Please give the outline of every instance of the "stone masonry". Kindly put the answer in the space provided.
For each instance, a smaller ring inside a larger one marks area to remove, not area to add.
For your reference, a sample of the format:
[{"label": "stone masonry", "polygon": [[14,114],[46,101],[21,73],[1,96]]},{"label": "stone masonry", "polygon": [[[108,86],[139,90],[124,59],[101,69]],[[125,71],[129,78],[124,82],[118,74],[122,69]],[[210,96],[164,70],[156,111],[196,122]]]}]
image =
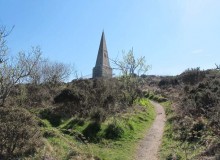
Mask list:
[{"label": "stone masonry", "polygon": [[103,30],[102,35],[99,48],[97,58],[95,67],[93,69],[93,78],[102,78],[100,77],[107,78],[111,78],[112,76],[112,68],[110,66],[108,55],[108,54],[105,38],[104,32]]}]

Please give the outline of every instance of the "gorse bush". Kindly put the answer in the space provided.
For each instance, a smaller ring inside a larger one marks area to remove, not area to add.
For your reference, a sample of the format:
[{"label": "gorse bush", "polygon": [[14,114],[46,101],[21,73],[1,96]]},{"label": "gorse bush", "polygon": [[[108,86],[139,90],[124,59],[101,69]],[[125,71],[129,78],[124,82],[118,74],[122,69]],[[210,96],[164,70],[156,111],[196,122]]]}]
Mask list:
[{"label": "gorse bush", "polygon": [[179,78],[183,83],[193,85],[197,83],[205,78],[205,71],[201,71],[199,67],[195,68],[187,69],[186,71],[179,75]]},{"label": "gorse bush", "polygon": [[71,117],[77,115],[80,117],[89,117],[93,120],[101,122],[105,120],[107,115],[109,116],[113,115],[117,112],[121,112],[126,108],[132,106],[134,101],[138,96],[142,96],[142,92],[135,87],[131,86],[134,84],[124,84],[123,81],[116,79],[105,79],[99,78],[101,79],[81,80],[74,81],[68,84],[66,89],[62,90],[58,95],[54,97],[55,107],[53,109],[54,113],[61,115],[61,117]]},{"label": "gorse bush", "polygon": [[169,86],[172,86],[179,85],[179,82],[177,78],[175,77],[167,77],[161,80],[160,81],[158,84],[159,87],[162,87],[167,86],[165,87]]},{"label": "gorse bush", "polygon": [[12,90],[8,98],[7,103],[8,106],[17,106],[29,109],[30,108],[44,108],[48,106],[53,104],[53,99],[57,93],[59,91],[60,91],[61,86],[53,87],[46,85],[47,84],[42,85],[24,84],[18,84],[15,89]]},{"label": "gorse bush", "polygon": [[93,110],[92,111],[90,115],[91,119],[97,122],[104,122],[107,116],[106,114],[107,114],[104,110],[103,108],[97,108],[97,107]]},{"label": "gorse bush", "polygon": [[74,94],[74,91],[69,89],[65,89],[63,90],[62,90],[60,94],[55,97],[54,100],[55,103],[60,103],[64,102],[65,103],[73,101],[79,103],[79,101],[82,99],[80,98],[81,96],[76,94],[75,92]]},{"label": "gorse bush", "polygon": [[[214,157],[219,154],[220,150],[219,146],[220,142],[220,78],[220,74],[219,70],[213,70],[213,69],[202,71],[198,67],[193,69],[188,69],[178,76],[170,77],[161,77],[157,79],[157,83],[153,87],[160,95],[164,95],[170,99],[173,103],[169,110],[166,110],[167,118],[167,130],[165,130],[164,139],[165,139],[163,143],[162,148],[164,148],[163,158],[172,159],[179,159],[174,155],[179,153],[182,158],[180,159],[209,159],[209,156]],[[153,99],[152,95],[148,93],[144,94],[149,98]],[[201,158],[200,156],[206,156]]]},{"label": "gorse bush", "polygon": [[40,118],[45,119],[47,119],[50,123],[52,126],[56,127],[60,125],[61,121],[61,115],[53,111],[53,110],[49,108],[47,109],[41,110],[39,114]]},{"label": "gorse bush", "polygon": [[22,108],[10,107],[0,107],[0,155],[0,159],[12,159],[18,156],[34,153],[35,149],[41,144],[41,134],[36,122],[31,114],[26,110]]},{"label": "gorse bush", "polygon": [[[178,77],[181,81],[182,91],[179,87],[179,95],[178,93],[179,98],[175,109],[177,114],[179,118],[173,119],[172,121],[175,133],[174,139],[178,140],[184,143],[193,144],[203,144],[206,148],[203,155],[214,156],[220,152],[220,150],[218,146],[219,142],[220,132],[220,85],[220,73],[213,70],[201,71],[197,68],[198,69],[189,70],[182,74]],[[214,141],[215,138],[219,139],[216,141]]]},{"label": "gorse bush", "polygon": [[121,138],[124,133],[124,130],[123,129],[118,122],[114,121],[114,122],[109,124],[105,130],[105,138],[110,139],[116,139]]},{"label": "gorse bush", "polygon": [[220,102],[220,86],[217,84],[220,83],[220,80],[209,80],[207,81],[201,82],[197,85],[193,87],[190,88],[187,95],[184,97],[182,103],[188,102],[186,103],[189,105],[184,105],[184,109],[183,111],[189,110],[191,114],[199,116],[203,115],[206,117],[211,117],[210,113],[217,109]]},{"label": "gorse bush", "polygon": [[101,131],[101,124],[98,122],[91,122],[82,132],[85,137],[90,141],[96,142],[99,141],[101,137],[97,136],[98,132]]}]

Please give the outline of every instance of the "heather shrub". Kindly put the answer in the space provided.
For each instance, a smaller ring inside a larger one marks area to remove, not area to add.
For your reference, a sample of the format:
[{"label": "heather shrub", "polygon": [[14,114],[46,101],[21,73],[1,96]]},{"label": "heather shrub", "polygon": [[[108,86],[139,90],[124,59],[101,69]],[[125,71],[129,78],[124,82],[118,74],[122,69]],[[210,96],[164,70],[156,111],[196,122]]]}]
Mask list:
[{"label": "heather shrub", "polygon": [[[205,145],[206,149],[204,149],[202,156],[215,156],[220,151],[216,148],[219,148],[220,126],[220,108],[219,110],[220,102],[220,73],[212,70],[202,71],[195,69],[196,70],[191,70],[186,73],[181,74],[179,77],[181,79],[182,77],[182,88],[178,88],[179,95],[178,104],[175,109],[176,113],[179,115],[180,119],[174,119],[173,123],[175,135],[175,139],[191,144],[201,144]],[[214,141],[217,137],[218,140]],[[213,141],[209,141],[210,138]]]},{"label": "heather shrub", "polygon": [[166,77],[162,79],[161,79],[158,84],[159,87],[166,87],[164,86],[168,87],[166,86],[172,86],[179,85],[179,82],[177,78],[175,77]]},{"label": "heather shrub", "polygon": [[59,94],[54,98],[54,102],[56,103],[60,103],[64,102],[65,103],[73,101],[76,102],[80,103],[78,102],[82,99],[80,98],[81,96],[76,94],[73,90],[67,89],[63,89],[65,90],[62,90],[60,94]]},{"label": "heather shrub", "polygon": [[195,68],[188,69],[181,74],[180,73],[179,78],[184,84],[188,84],[193,85],[197,83],[205,78],[205,71],[201,71],[199,67]]},{"label": "heather shrub", "polygon": [[137,97],[142,96],[141,90],[133,86],[135,84],[131,84],[125,85],[122,80],[114,79],[105,79],[99,78],[101,79],[81,80],[77,80],[72,82],[68,84],[66,89],[62,90],[58,95],[54,97],[55,106],[52,110],[63,117],[71,118],[72,116],[87,117],[91,118],[93,120],[102,122],[109,116],[114,115],[116,111],[119,112],[123,111],[123,109],[132,106],[134,101]]},{"label": "heather shrub", "polygon": [[41,142],[41,134],[36,122],[34,118],[26,109],[14,107],[0,107],[0,157],[3,159],[14,159],[15,157],[19,157],[24,155],[28,155],[34,153],[37,147],[40,146]]}]

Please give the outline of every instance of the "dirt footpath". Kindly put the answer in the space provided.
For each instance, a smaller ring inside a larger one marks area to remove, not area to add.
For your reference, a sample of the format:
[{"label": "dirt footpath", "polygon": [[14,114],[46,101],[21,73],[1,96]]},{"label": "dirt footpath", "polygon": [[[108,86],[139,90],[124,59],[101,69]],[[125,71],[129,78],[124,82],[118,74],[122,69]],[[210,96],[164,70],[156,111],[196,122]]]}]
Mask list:
[{"label": "dirt footpath", "polygon": [[139,144],[135,160],[158,160],[158,156],[157,155],[163,134],[165,123],[166,118],[164,108],[159,104],[151,101],[151,102],[155,107],[157,116],[156,114],[156,116],[155,120],[152,125],[151,127],[146,134],[146,136]]}]

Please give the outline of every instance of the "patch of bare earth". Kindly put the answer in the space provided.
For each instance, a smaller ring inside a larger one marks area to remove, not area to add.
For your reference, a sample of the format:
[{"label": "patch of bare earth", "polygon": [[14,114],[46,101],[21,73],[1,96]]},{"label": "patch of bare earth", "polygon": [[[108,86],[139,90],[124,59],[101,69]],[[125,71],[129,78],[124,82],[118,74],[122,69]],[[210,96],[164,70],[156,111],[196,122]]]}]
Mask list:
[{"label": "patch of bare earth", "polygon": [[151,101],[151,102],[154,106],[156,111],[156,117],[151,127],[146,134],[145,138],[142,140],[141,141],[138,147],[136,157],[135,159],[138,160],[158,160],[158,152],[161,142],[163,134],[166,118],[164,109],[160,104]]}]

